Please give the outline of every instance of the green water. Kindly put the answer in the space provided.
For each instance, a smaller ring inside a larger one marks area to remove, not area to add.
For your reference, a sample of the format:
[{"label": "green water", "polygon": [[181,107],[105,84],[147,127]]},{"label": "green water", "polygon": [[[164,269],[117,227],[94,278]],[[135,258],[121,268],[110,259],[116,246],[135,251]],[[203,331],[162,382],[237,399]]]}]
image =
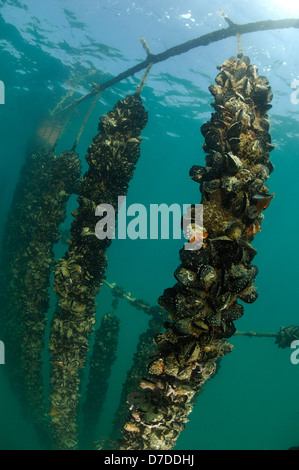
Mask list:
[{"label": "green water", "polygon": [[[299,7],[295,10],[271,1],[231,2],[220,4],[214,0],[199,7],[196,1],[150,2],[129,0],[97,2],[93,0],[57,3],[33,0],[3,1],[0,10],[0,78],[5,84],[6,104],[0,106],[1,152],[0,171],[0,230],[2,238],[13,195],[25,157],[27,143],[41,121],[80,76],[79,84],[75,86],[73,98],[78,98],[89,91],[91,82],[102,83],[145,58],[138,38],[145,37],[154,53],[227,25],[216,13],[220,5],[235,22],[244,23],[266,19],[299,17]],[[291,102],[291,83],[299,74],[299,61],[297,52],[298,30],[289,30],[247,34],[243,39],[244,52],[269,80],[274,94],[273,107],[269,114],[272,139],[275,149],[270,155],[275,169],[268,182],[270,190],[276,194],[265,214],[262,229],[253,242],[258,254],[254,261],[260,270],[255,284],[260,296],[254,304],[245,306],[245,315],[235,323],[239,331],[277,332],[281,326],[298,325],[298,192],[299,150],[298,115],[299,105]],[[222,360],[219,372],[206,386],[199,398],[185,430],[178,439],[176,449],[287,449],[299,443],[298,406],[299,367],[290,362],[291,349],[279,349],[272,338],[231,337],[234,351]],[[142,135],[141,155],[127,197],[127,204],[189,204],[200,201],[198,186],[189,179],[189,169],[194,165],[204,165],[203,139],[199,127],[210,118],[212,98],[207,88],[218,72],[216,66],[236,53],[237,41],[232,38],[219,43],[197,49],[154,66],[142,93],[143,103],[149,114],[149,121]],[[114,240],[108,251],[107,281],[116,283],[135,296],[155,306],[164,289],[175,285],[173,274],[179,263],[178,253],[183,240]],[[140,334],[146,330],[148,317],[121,299],[117,312],[121,322],[117,359],[113,365],[106,402],[97,430],[98,440],[109,436],[114,412],[118,404],[122,386],[131,363]],[[0,449],[40,449],[40,443],[31,423],[24,417],[19,397],[13,393],[7,380],[7,365],[0,365]],[[142,75],[137,75],[107,90],[102,94],[84,131],[77,149],[85,171],[87,166],[83,158],[96,133],[99,117],[111,110],[118,100],[135,91]],[[85,102],[73,116],[57,148],[56,154],[71,147],[89,106]],[[103,286],[97,300],[97,327],[104,314],[111,310],[112,295],[109,287]],[[44,352],[45,395],[48,400],[49,382],[48,348]],[[77,207],[74,196],[67,207],[69,215],[64,225],[69,229],[72,218],[69,213]],[[51,306],[47,315],[48,327],[55,308],[55,296],[51,291]],[[60,244],[55,248],[57,258],[64,254],[65,247]],[[82,393],[83,397],[87,380],[85,373]]]}]

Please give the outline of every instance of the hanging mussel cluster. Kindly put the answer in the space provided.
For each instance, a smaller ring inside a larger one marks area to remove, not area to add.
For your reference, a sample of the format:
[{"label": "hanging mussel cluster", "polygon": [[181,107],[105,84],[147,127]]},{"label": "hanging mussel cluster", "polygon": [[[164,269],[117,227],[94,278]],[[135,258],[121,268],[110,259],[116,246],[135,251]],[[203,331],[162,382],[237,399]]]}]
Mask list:
[{"label": "hanging mussel cluster", "polygon": [[[140,377],[146,375],[147,369],[146,371],[147,358],[151,356],[154,352],[153,337],[162,329],[168,314],[159,307],[151,307],[145,302],[139,299],[140,305],[142,301],[146,308],[146,313],[151,312],[151,317],[146,331],[140,335],[135,353],[133,357],[132,364],[127,373],[126,379],[123,385],[119,405],[115,413],[113,421],[113,429],[111,437],[114,439],[120,437],[120,427],[125,423],[127,416],[127,398],[130,392],[140,384]],[[136,304],[138,309],[140,307]]]},{"label": "hanging mussel cluster", "polygon": [[[157,348],[155,359],[148,366],[149,377],[139,385],[143,390],[134,391],[128,397],[131,413],[123,429],[123,439],[119,449],[172,449],[180,433],[184,428],[195,401],[196,396],[206,381],[214,375],[218,358],[232,351],[232,346],[224,339],[233,335],[235,330],[233,322],[241,317],[244,309],[236,299],[249,303],[256,301],[257,291],[253,284],[257,273],[257,268],[251,264],[256,252],[251,243],[260,228],[263,217],[262,212],[269,204],[272,198],[265,183],[273,169],[269,159],[269,153],[272,149],[267,112],[271,106],[272,93],[266,78],[258,75],[257,67],[250,64],[249,58],[242,55],[230,58],[219,67],[220,72],[210,90],[216,100],[212,105],[215,110],[210,121],[202,126],[202,132],[205,138],[206,167],[192,167],[190,177],[200,184],[203,208],[203,245],[201,249],[180,252],[181,264],[175,272],[177,285],[165,291],[159,302],[170,314],[171,322],[165,323],[166,331],[156,336],[155,341]],[[194,214],[191,209],[190,228],[194,229]],[[197,233],[188,241],[195,242]]]},{"label": "hanging mussel cluster", "polygon": [[293,326],[295,325],[288,327],[281,327],[279,333],[277,334],[275,343],[278,344],[278,347],[283,348],[288,348],[290,347],[292,342],[299,339],[299,326]]},{"label": "hanging mussel cluster", "polygon": [[111,371],[112,366],[116,358],[118,343],[118,339],[120,327],[120,321],[116,315],[109,313],[102,318],[100,328],[95,333],[95,340],[92,355],[90,361],[89,379],[86,394],[86,399],[82,408],[84,415],[84,423],[82,433],[82,439],[86,444],[87,448],[92,448],[93,444],[96,440],[96,430],[105,401],[108,388]]},{"label": "hanging mussel cluster", "polygon": [[147,113],[144,108],[139,93],[127,97],[115,105],[114,109],[105,116],[101,117],[99,125],[99,134],[95,137],[86,157],[89,167],[81,181],[78,201],[80,207],[73,213],[74,219],[71,230],[71,244],[65,256],[57,263],[55,271],[54,288],[59,300],[57,309],[52,323],[50,345],[52,360],[51,383],[51,406],[52,428],[56,449],[75,449],[77,445],[77,424],[76,420],[79,397],[79,371],[84,367],[88,345],[88,338],[93,329],[96,308],[95,299],[105,275],[106,263],[106,250],[112,241],[108,239],[100,240],[95,236],[95,228],[98,221],[95,215],[96,207],[104,203],[112,205],[117,213],[118,196],[125,196],[140,154],[141,133],[147,122]]},{"label": "hanging mussel cluster", "polygon": [[57,157],[53,152],[40,150],[28,155],[15,194],[11,212],[4,237],[2,260],[6,275],[7,286],[5,304],[2,320],[4,324],[5,341],[9,349],[8,360],[12,383],[25,405],[25,409],[35,424],[41,426],[38,430],[40,439],[44,431],[43,426],[46,413],[44,398],[42,371],[42,358],[46,321],[45,315],[49,307],[49,294],[50,276],[55,263],[53,247],[60,239],[59,227],[66,217],[66,205],[69,198],[77,189],[81,168],[78,155],[73,152],[65,152]]},{"label": "hanging mussel cluster", "polygon": [[26,300],[27,294],[27,287],[25,283],[26,275],[29,269],[28,262],[29,253],[28,246],[36,237],[38,225],[37,215],[41,209],[41,202],[49,176],[47,171],[48,165],[55,157],[54,153],[50,151],[36,151],[27,153],[25,164],[21,171],[19,181],[16,188],[4,234],[1,255],[1,276],[3,280],[1,291],[2,298],[1,333],[7,347],[7,370],[14,375],[12,382],[13,387],[21,395],[24,389],[24,376],[20,362],[22,348],[21,346],[23,335],[23,325],[22,321],[23,311],[21,300]]}]

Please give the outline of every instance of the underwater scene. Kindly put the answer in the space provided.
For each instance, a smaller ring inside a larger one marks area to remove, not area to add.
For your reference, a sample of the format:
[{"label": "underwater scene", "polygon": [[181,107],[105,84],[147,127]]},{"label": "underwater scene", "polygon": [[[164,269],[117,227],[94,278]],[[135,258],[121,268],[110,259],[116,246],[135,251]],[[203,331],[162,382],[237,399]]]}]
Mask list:
[{"label": "underwater scene", "polygon": [[1,0],[0,7],[0,220],[0,450],[198,451],[203,450],[297,450],[299,445],[299,385],[298,252],[299,94],[299,6],[289,0],[233,0],[229,1],[169,0]]}]

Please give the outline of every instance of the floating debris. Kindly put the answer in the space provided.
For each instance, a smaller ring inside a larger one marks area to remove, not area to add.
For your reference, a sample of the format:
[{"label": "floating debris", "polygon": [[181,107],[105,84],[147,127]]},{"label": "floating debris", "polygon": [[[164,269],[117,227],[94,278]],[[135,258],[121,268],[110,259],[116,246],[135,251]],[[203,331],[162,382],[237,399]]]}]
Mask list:
[{"label": "floating debris", "polygon": [[190,175],[201,187],[205,238],[201,250],[180,252],[181,266],[174,272],[178,283],[172,288],[166,289],[159,302],[170,314],[170,322],[165,323],[166,331],[155,336],[156,352],[148,367],[148,382],[154,385],[130,393],[129,402],[131,413],[123,428],[123,439],[119,447],[123,450],[165,450],[173,448],[179,435],[183,431],[198,394],[207,380],[214,376],[219,359],[234,349],[225,338],[231,337],[235,332],[234,321],[242,316],[244,309],[236,299],[249,303],[256,301],[257,293],[254,283],[258,270],[251,264],[256,252],[251,244],[263,219],[262,211],[266,208],[273,197],[265,183],[273,169],[269,155],[273,148],[268,130],[269,124],[267,113],[272,96],[271,89],[266,78],[258,75],[256,66],[250,64],[249,57],[241,56],[228,59],[219,67],[220,72],[210,90],[215,99],[212,105],[215,110],[209,122],[203,125],[201,129],[205,139],[204,149],[207,154],[205,167],[192,167]]}]

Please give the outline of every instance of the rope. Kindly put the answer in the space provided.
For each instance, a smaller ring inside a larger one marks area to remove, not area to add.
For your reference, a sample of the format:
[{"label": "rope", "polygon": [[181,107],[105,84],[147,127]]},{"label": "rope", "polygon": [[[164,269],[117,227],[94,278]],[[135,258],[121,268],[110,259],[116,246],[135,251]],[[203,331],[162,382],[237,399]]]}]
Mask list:
[{"label": "rope", "polygon": [[98,91],[94,100],[92,103],[90,108],[79,131],[76,139],[72,148],[72,151],[75,151],[78,144],[80,138],[84,129],[91,114],[96,104],[101,93],[101,91]]}]

